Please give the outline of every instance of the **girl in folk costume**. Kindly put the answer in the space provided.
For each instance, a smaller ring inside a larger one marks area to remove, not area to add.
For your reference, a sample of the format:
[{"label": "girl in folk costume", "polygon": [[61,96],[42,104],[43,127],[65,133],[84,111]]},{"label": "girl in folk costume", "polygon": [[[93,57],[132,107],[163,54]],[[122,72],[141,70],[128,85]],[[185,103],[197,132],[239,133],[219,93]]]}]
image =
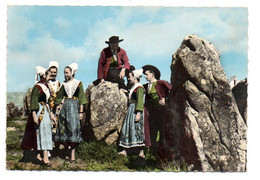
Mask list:
[{"label": "girl in folk costume", "polygon": [[127,152],[125,148],[128,148],[139,147],[139,157],[143,159],[145,158],[144,151],[142,147],[144,147],[146,143],[145,143],[144,116],[143,112],[144,108],[144,90],[143,86],[139,83],[140,79],[142,76],[142,69],[138,70],[130,71],[128,79],[132,84],[132,87],[129,94],[129,107],[122,127],[120,136],[119,145],[120,146],[124,148],[124,150],[118,153],[125,156],[127,156]]},{"label": "girl in folk costume", "polygon": [[71,162],[75,161],[75,149],[78,144],[82,142],[81,129],[80,131],[81,126],[80,122],[83,118],[83,104],[87,104],[87,100],[85,96],[82,82],[74,78],[76,72],[78,68],[78,64],[74,63],[65,67],[64,72],[65,80],[62,84],[60,89],[57,94],[56,100],[55,101],[55,105],[59,105],[56,109],[56,116],[58,120],[56,133],[54,136],[54,141],[60,143],[64,145],[66,149],[70,149],[70,160]]},{"label": "girl in folk costume", "polygon": [[50,78],[50,72],[47,70],[37,65],[37,78],[39,73],[41,77],[41,80],[37,82],[33,88],[31,95],[31,113],[27,122],[26,128],[23,140],[21,145],[22,149],[28,149],[32,150],[37,149],[39,153],[39,151],[43,151],[43,159],[40,153],[37,154],[37,158],[38,162],[43,162],[40,164],[44,164],[48,166],[51,166],[48,156],[48,150],[52,150],[52,123],[51,119],[55,121],[54,116],[50,110],[48,103],[49,98],[50,94],[47,83]]}]

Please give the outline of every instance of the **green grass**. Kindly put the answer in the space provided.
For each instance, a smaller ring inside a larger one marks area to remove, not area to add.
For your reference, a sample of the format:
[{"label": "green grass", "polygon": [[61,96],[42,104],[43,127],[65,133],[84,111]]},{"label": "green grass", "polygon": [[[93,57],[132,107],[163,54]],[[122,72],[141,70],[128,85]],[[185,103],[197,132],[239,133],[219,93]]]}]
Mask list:
[{"label": "green grass", "polygon": [[102,142],[95,141],[91,141],[89,142],[85,142],[79,145],[79,146],[76,151],[76,155],[86,163],[90,171],[131,171],[133,170],[128,167],[130,164],[129,158],[126,158],[117,154],[117,149],[116,145],[107,145],[106,143]]},{"label": "green grass", "polygon": [[144,171],[148,172],[153,171],[163,171],[163,169],[158,163],[155,156],[153,154],[149,153],[147,148],[145,149],[146,159],[146,165],[143,167],[139,167],[135,166],[133,162],[139,157],[135,154],[131,154],[127,157],[122,156],[118,155],[118,151],[116,145],[107,145],[106,143],[102,142],[95,141],[91,141],[89,142],[85,142],[81,144],[77,147],[76,152],[77,157],[83,160],[90,171]]},{"label": "green grass", "polygon": [[22,151],[20,148],[22,138],[24,133],[25,127],[26,124],[24,120],[10,120],[10,118],[7,122],[7,127],[15,127],[16,129],[16,131],[12,131],[6,132],[7,134],[6,143],[7,147],[7,151],[11,150]]},{"label": "green grass", "polygon": [[150,153],[146,147],[145,149],[146,161],[146,165],[142,167],[138,167],[133,164],[137,157],[137,154],[131,154],[127,157],[122,156],[118,155],[119,147],[115,145],[108,145],[104,142],[94,140],[86,142],[81,143],[76,149],[76,156],[78,163],[74,164],[67,162],[62,159],[59,161],[59,165],[49,168],[38,165],[18,162],[22,159],[23,151],[20,147],[26,124],[26,120],[14,119],[7,119],[7,127],[15,127],[17,131],[11,131],[7,132],[6,147],[7,154],[6,158],[9,169],[16,170],[47,170],[70,171],[140,171],[149,172],[153,171],[157,172],[166,171],[170,171],[174,172],[179,171],[185,171],[185,166],[183,169],[179,169],[175,168],[174,163],[162,163],[158,160],[154,154]]}]

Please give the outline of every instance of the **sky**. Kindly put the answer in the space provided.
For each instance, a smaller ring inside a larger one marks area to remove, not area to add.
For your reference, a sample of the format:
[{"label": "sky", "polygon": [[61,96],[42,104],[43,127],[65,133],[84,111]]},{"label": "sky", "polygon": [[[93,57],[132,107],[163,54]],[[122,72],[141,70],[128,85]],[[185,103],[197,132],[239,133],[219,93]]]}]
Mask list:
[{"label": "sky", "polygon": [[48,68],[49,61],[59,61],[59,70],[57,78],[60,82],[64,81],[64,67],[74,62],[78,63],[79,67],[75,77],[82,81],[85,89],[92,82],[97,79],[97,65],[101,50],[107,46],[106,42],[112,35],[117,35],[121,39],[125,39],[118,45],[126,50],[130,63],[138,69],[147,64],[152,64],[159,68],[162,74],[161,79],[170,81],[170,67],[172,54],[179,48],[183,39],[190,34],[194,34],[212,43],[221,54],[220,61],[227,77],[236,76],[240,80],[247,78],[248,48],[248,9],[245,7],[175,7],[149,6],[145,7],[139,6],[135,7],[125,6],[18,6],[10,5],[7,10],[7,35],[8,39],[7,44],[7,92],[24,92],[35,83],[36,66],[39,65]]}]

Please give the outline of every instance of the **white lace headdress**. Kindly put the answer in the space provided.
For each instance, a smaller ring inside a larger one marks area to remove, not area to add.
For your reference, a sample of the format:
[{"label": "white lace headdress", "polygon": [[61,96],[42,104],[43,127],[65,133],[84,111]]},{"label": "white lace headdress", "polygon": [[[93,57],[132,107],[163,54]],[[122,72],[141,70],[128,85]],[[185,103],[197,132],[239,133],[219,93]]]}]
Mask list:
[{"label": "white lace headdress", "polygon": [[78,64],[77,63],[73,63],[68,66],[72,69],[72,75],[74,75],[78,69]]}]

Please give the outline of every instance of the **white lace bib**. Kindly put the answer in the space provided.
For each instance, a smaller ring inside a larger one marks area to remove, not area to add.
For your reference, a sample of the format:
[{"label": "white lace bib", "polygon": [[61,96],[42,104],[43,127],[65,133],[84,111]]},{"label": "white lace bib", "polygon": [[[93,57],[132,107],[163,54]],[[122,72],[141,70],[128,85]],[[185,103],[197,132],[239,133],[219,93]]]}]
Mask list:
[{"label": "white lace bib", "polygon": [[67,94],[69,98],[73,98],[72,97],[74,94],[80,82],[79,80],[74,79],[68,82],[65,82],[63,83],[65,91]]}]

